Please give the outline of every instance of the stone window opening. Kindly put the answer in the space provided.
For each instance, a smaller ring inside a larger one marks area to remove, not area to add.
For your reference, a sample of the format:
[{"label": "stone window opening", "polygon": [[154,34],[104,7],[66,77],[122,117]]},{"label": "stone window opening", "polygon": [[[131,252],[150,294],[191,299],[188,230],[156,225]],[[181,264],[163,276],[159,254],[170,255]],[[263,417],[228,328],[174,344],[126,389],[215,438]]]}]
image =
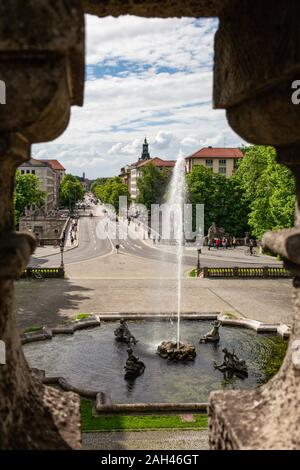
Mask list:
[{"label": "stone window opening", "polygon": [[[163,17],[170,16],[218,16],[221,21],[215,38],[214,77],[214,108],[226,110],[228,122],[234,131],[246,141],[263,145],[272,145],[276,148],[278,161],[291,169],[295,176],[297,187],[295,228],[264,234],[263,246],[282,257],[285,265],[293,274],[295,313],[293,330],[287,355],[279,373],[266,385],[254,391],[241,391],[213,392],[209,399],[210,443],[211,449],[300,449],[299,417],[300,376],[299,357],[300,323],[300,258],[298,253],[300,245],[300,161],[299,128],[300,108],[293,105],[290,98],[290,84],[300,73],[297,51],[300,45],[294,19],[300,16],[300,2],[262,2],[226,0],[201,0],[156,2],[151,0],[124,2],[120,0],[103,2],[95,0],[67,0],[57,9],[49,2],[38,1],[25,3],[14,0],[0,3],[0,16],[3,21],[15,24],[7,33],[10,37],[0,37],[1,57],[1,77],[6,83],[6,104],[0,106],[1,143],[0,148],[0,324],[0,338],[6,345],[6,364],[0,366],[0,444],[2,449],[67,449],[80,447],[79,400],[76,394],[46,387],[31,374],[24,358],[16,325],[13,282],[21,275],[36,245],[36,240],[28,234],[15,233],[13,218],[13,188],[16,169],[21,163],[30,160],[32,143],[51,141],[60,135],[68,125],[71,106],[83,104],[84,36],[83,12],[100,16],[126,14]],[[276,26],[277,17],[282,19],[281,31]],[[22,31],[15,19],[22,17]],[[31,84],[25,78],[29,76],[35,76]]]}]

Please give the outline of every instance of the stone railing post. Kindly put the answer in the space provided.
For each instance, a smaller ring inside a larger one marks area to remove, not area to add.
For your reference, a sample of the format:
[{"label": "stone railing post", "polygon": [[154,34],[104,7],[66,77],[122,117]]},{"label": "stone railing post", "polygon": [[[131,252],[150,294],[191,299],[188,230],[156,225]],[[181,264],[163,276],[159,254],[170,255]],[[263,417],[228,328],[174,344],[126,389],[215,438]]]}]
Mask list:
[{"label": "stone railing post", "polygon": [[300,9],[299,2],[267,1],[255,2],[250,1],[234,2],[221,14],[219,27],[215,41],[214,97],[215,107],[226,109],[229,123],[236,133],[249,142],[276,147],[279,162],[288,166],[294,173],[296,180],[297,203],[295,228],[276,232],[266,233],[263,238],[263,247],[281,256],[286,267],[295,275],[294,284],[294,300],[295,310],[293,330],[285,360],[279,372],[264,386],[252,391],[241,391],[212,392],[209,401],[210,433],[210,445],[212,449],[300,449],[299,419],[300,369],[300,221],[299,213],[300,201],[300,152],[299,137],[300,107],[293,104],[291,99],[293,79],[300,78],[300,38],[297,23],[292,19],[299,15]]},{"label": "stone railing post", "polygon": [[22,162],[30,158],[31,143],[49,141],[59,136],[68,125],[71,105],[81,105],[83,100],[84,40],[84,24],[81,0],[65,0],[61,2],[8,0],[0,3],[0,79],[6,85],[6,101],[0,107],[0,338],[6,345],[6,363],[0,366],[0,449],[67,449],[80,447],[80,428],[79,397],[72,393],[66,393],[44,385],[31,372],[24,357],[17,328],[14,298],[14,282],[23,272],[36,245],[35,239],[29,234],[15,233],[13,198],[15,171]]},{"label": "stone railing post", "polygon": [[[18,165],[30,157],[30,146],[27,140],[19,134],[0,135],[0,339],[5,343],[6,355],[6,363],[0,367],[0,447],[6,449],[48,449],[53,448],[66,449],[79,446],[80,439],[79,428],[79,400],[75,394],[63,394],[53,389],[44,387],[31,373],[24,357],[16,324],[13,281],[19,278],[24,270],[35,247],[37,241],[29,234],[15,233],[14,228],[13,196],[15,172]],[[73,434],[68,432],[73,426]],[[70,404],[73,408],[70,414]],[[68,416],[69,422],[65,422]]]}]

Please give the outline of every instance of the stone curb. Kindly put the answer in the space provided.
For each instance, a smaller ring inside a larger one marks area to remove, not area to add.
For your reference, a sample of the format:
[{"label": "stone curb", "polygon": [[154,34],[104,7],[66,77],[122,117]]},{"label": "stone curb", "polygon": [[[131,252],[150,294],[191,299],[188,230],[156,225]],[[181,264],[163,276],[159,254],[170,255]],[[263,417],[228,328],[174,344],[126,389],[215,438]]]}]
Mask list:
[{"label": "stone curb", "polygon": [[220,314],[217,319],[222,322],[222,326],[223,325],[242,327],[254,330],[258,333],[276,333],[283,338],[288,338],[291,334],[291,327],[285,324],[271,324],[263,323],[259,321],[250,319],[229,319],[226,315]]},{"label": "stone curb", "polygon": [[75,393],[85,398],[93,399],[95,400],[98,395],[102,396],[103,392],[95,391],[78,387],[75,387],[68,382],[64,377],[54,376],[46,377],[45,370],[35,368],[30,369],[34,375],[40,380],[41,380],[44,385],[52,385],[57,386],[61,389],[65,391],[70,391]]},{"label": "stone curb", "polygon": [[175,412],[184,411],[200,411],[207,412],[208,403],[141,403],[113,404],[107,396],[102,392],[97,394],[95,408],[96,412],[100,413],[109,412],[131,412],[160,411],[177,411]]},{"label": "stone curb", "polygon": [[[53,335],[62,334],[74,334],[75,331],[83,329],[96,327],[100,326],[101,321],[113,321],[118,320],[124,317],[128,320],[163,320],[167,321],[171,318],[176,322],[176,316],[174,313],[166,314],[120,314],[109,314],[105,315],[95,314],[88,319],[76,320],[67,326],[56,326],[51,329],[44,327],[40,331],[24,333],[21,336],[21,344],[52,339]],[[202,314],[190,313],[182,314],[180,319],[189,320],[213,320],[218,319],[224,325],[236,327],[242,327],[254,330],[258,333],[276,333],[283,338],[289,338],[291,331],[291,326],[284,324],[267,324],[256,320],[240,318],[229,318],[225,315],[217,312],[203,313]]]},{"label": "stone curb", "polygon": [[21,343],[25,344],[33,342],[52,339],[53,336],[59,334],[74,334],[75,331],[88,328],[100,326],[100,320],[98,316],[92,315],[89,319],[76,320],[72,321],[69,326],[58,326],[51,329],[44,327],[40,330],[33,332],[23,333],[21,336]]},{"label": "stone curb", "polygon": [[[113,313],[103,314],[99,313],[97,314],[102,321],[114,321],[119,320],[124,317],[127,320],[149,320],[158,321],[162,320],[169,321],[171,317],[172,321],[176,321],[177,317],[177,312],[169,312],[165,314],[150,314],[128,313]],[[180,318],[186,320],[213,320],[218,318],[219,312],[204,312],[200,314],[193,312],[189,312],[180,315]]]}]

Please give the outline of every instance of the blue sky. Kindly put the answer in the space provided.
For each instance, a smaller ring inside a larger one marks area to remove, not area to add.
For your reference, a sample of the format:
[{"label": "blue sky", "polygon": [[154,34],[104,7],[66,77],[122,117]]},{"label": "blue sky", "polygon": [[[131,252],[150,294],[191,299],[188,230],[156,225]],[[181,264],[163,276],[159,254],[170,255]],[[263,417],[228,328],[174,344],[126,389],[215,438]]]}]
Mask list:
[{"label": "blue sky", "polygon": [[223,110],[212,110],[212,86],[213,40],[218,20],[185,18],[149,19],[129,16],[98,18],[87,15],[85,104],[83,108],[73,107],[69,126],[62,136],[50,143],[34,145],[33,156],[37,158],[58,158],[70,173],[81,175],[84,170],[88,177],[93,178],[118,174],[121,167],[138,159],[145,135],[149,142],[151,155],[167,159],[175,159],[182,152],[187,155],[206,145],[225,146],[241,145],[242,141],[229,127]]}]

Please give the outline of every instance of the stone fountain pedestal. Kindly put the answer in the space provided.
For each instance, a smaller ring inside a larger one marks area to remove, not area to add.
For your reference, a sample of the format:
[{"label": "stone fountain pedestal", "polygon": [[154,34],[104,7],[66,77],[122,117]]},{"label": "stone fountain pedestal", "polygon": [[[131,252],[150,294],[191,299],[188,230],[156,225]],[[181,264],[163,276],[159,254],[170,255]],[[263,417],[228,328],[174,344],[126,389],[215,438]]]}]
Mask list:
[{"label": "stone fountain pedestal", "polygon": [[179,348],[177,348],[177,342],[173,341],[164,341],[157,347],[157,352],[161,357],[170,361],[178,362],[185,361],[191,361],[195,359],[196,355],[196,350],[194,346],[190,343],[180,343]]}]

